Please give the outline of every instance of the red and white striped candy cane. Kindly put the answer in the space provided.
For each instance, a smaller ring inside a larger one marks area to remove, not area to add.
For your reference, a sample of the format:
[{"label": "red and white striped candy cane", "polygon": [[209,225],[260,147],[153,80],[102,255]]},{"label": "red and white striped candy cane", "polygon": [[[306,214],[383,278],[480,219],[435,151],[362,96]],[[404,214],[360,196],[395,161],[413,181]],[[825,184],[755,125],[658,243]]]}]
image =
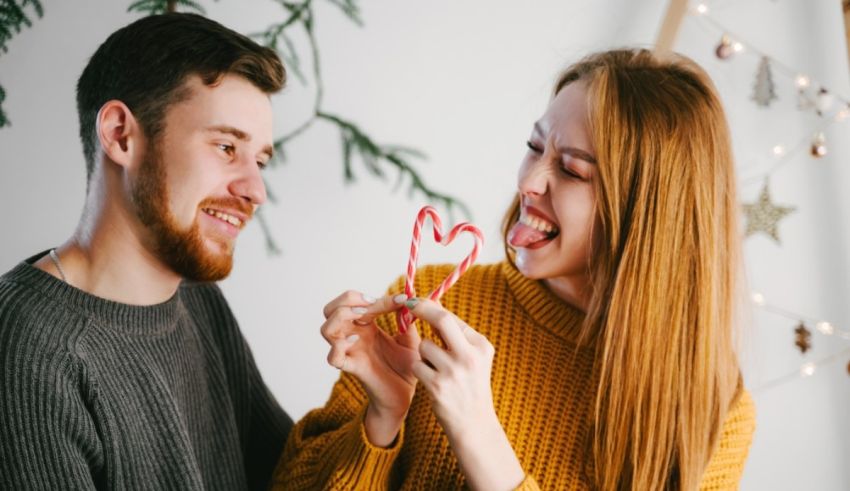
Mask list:
[{"label": "red and white striped candy cane", "polygon": [[[458,223],[445,237],[442,232],[442,222],[436,210],[430,206],[425,206],[419,211],[414,227],[406,275],[405,288],[405,295],[410,298],[415,296],[414,280],[417,266],[422,227],[426,218],[430,216],[432,220],[435,241],[444,246],[450,244],[460,233],[467,232],[472,234],[475,240],[472,250],[454,270],[429,296],[432,300],[439,300],[445,292],[455,284],[458,280],[476,260],[483,244],[483,234],[478,228],[467,222]],[[396,312],[400,332],[404,334],[416,318],[405,306]]]}]

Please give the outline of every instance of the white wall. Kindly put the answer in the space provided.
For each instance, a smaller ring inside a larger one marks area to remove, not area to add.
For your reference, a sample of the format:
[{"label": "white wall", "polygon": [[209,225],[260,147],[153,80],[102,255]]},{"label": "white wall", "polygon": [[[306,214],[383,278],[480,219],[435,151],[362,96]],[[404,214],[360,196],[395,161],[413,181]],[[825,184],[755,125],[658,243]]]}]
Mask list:
[{"label": "white wall", "polygon": [[[553,79],[559,69],[589,51],[628,44],[651,45],[667,2],[643,0],[513,2],[377,0],[363,3],[364,29],[352,25],[327,3],[317,3],[317,30],[326,80],[324,109],[354,120],[381,142],[409,145],[425,151],[431,159],[418,165],[432,186],[465,199],[488,238],[483,261],[501,259],[497,225],[514,189],[516,169],[533,122],[544,109]],[[423,201],[369,177],[357,163],[358,184],[343,186],[339,139],[334,129],[319,122],[288,148],[288,164],[267,174],[280,203],[265,212],[284,254],[268,258],[258,224],[250,225],[239,244],[234,274],[222,284],[271,389],[294,418],[323,403],[338,372],[325,364],[326,347],[318,332],[323,304],[346,288],[379,294],[404,270],[412,220]],[[9,94],[4,107],[14,126],[0,131],[0,200],[7,216],[0,248],[0,270],[5,271],[30,254],[61,243],[74,229],[84,194],[84,166],[78,139],[73,86],[87,59],[110,32],[137,17],[124,12],[129,1],[81,0],[74,2],[43,0],[46,16],[12,40],[8,54],[0,56],[0,82]],[[752,285],[778,306],[826,318],[850,330],[848,255],[850,198],[841,186],[849,182],[847,125],[828,129],[830,155],[817,162],[797,157],[770,180],[775,201],[796,205],[799,211],[781,223],[782,247],[759,236],[748,240],[746,248]],[[849,354],[813,377],[755,393],[759,425],[743,484],[744,489],[849,489],[850,483],[847,412],[850,408],[850,380],[845,369]],[[710,2],[718,19],[762,49],[848,96],[848,69],[838,0],[718,2]],[[775,74],[782,98],[775,109],[760,110],[748,100],[757,59],[743,53],[735,63],[719,62],[712,53],[720,34],[691,18],[685,20],[676,48],[703,63],[715,79],[728,110],[741,172],[749,176],[769,159],[765,152],[785,136],[792,144],[812,129],[813,122],[794,111],[789,82]],[[802,359],[792,346],[793,321],[758,313],[744,361],[750,388],[797,368]],[[281,15],[273,2],[224,0],[205,3],[211,17],[244,32],[256,32]],[[310,111],[312,91],[293,78],[284,94],[274,99],[278,135],[300,124]],[[465,244],[445,250],[424,247],[423,262],[450,261],[462,254]],[[814,357],[847,348],[850,342],[815,335]],[[742,198],[753,200],[758,184],[741,188]]]}]

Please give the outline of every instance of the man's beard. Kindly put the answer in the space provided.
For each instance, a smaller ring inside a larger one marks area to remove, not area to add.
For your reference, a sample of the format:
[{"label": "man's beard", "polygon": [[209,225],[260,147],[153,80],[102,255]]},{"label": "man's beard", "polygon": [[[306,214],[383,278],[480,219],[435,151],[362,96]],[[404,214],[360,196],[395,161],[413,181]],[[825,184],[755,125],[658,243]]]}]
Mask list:
[{"label": "man's beard", "polygon": [[[232,269],[233,246],[231,242],[222,242],[225,252],[216,254],[206,246],[200,231],[200,224],[196,214],[188,229],[181,229],[169,207],[168,192],[166,184],[166,168],[161,155],[156,148],[156,142],[151,141],[146,150],[145,159],[139,169],[136,181],[131,187],[131,197],[139,219],[149,234],[145,245],[149,247],[155,256],[181,277],[194,281],[205,282],[216,281],[226,278]],[[198,207],[198,211],[209,207],[221,209],[238,209],[250,217],[254,209],[234,197],[232,199],[205,199]]]}]

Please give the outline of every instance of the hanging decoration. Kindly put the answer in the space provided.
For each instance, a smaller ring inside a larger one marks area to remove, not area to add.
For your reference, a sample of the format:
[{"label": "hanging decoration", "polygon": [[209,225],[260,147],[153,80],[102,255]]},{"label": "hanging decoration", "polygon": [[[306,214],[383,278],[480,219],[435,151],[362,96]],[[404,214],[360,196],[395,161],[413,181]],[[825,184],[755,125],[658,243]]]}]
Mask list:
[{"label": "hanging decoration", "polygon": [[805,324],[801,321],[795,330],[795,344],[804,355],[811,347],[811,334],[810,329],[806,328]]},{"label": "hanging decoration", "polygon": [[743,210],[746,216],[746,227],[745,236],[748,237],[758,232],[763,232],[772,238],[777,244],[781,244],[778,233],[778,224],[779,220],[796,210],[796,207],[783,206],[779,206],[771,202],[768,184],[766,179],[756,202],[743,205]]},{"label": "hanging decoration", "polygon": [[774,101],[778,99],[775,89],[769,57],[762,56],[757,71],[752,98],[760,107],[768,107]]},{"label": "hanging decoration", "polygon": [[825,156],[828,152],[826,145],[826,138],[823,132],[818,132],[815,136],[811,144],[810,152],[813,157],[818,158]]},{"label": "hanging decoration", "polygon": [[817,115],[822,117],[830,111],[834,102],[834,96],[825,88],[821,87],[819,90],[815,99],[815,106]]},{"label": "hanging decoration", "polygon": [[715,50],[715,54],[719,59],[723,60],[727,59],[732,56],[735,52],[731,38],[725,34],[724,34],[721,39]]}]

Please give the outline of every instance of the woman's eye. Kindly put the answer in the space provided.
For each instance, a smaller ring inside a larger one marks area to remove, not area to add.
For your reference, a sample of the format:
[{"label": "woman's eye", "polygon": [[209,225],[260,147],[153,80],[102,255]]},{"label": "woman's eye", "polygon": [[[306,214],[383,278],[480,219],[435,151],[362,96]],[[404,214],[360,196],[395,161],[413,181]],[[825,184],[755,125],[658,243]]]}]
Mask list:
[{"label": "woman's eye", "polygon": [[578,172],[573,171],[568,167],[561,167],[561,172],[567,176],[568,177],[580,180],[585,180],[584,177],[577,173]]},{"label": "woman's eye", "polygon": [[529,140],[529,141],[525,142],[529,150],[535,153],[540,153],[541,151],[542,150]]},{"label": "woman's eye", "polygon": [[235,148],[233,145],[220,143],[221,144],[217,144],[217,147],[224,152],[229,155],[233,154],[234,150],[235,152]]},{"label": "woman's eye", "polygon": [[267,168],[267,163],[261,161],[257,161],[256,163],[261,171]]}]

